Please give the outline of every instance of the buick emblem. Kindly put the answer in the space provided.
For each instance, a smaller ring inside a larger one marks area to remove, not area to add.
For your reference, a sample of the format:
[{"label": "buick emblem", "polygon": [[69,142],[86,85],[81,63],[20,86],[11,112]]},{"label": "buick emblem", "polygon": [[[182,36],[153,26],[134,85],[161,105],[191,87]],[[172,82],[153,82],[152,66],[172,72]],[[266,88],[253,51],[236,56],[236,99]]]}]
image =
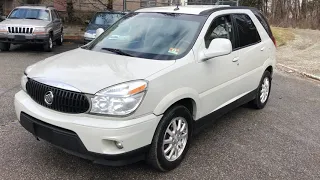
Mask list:
[{"label": "buick emblem", "polygon": [[44,100],[47,105],[51,105],[53,102],[53,100],[54,96],[52,91],[47,91],[49,92],[46,92],[44,96]]}]

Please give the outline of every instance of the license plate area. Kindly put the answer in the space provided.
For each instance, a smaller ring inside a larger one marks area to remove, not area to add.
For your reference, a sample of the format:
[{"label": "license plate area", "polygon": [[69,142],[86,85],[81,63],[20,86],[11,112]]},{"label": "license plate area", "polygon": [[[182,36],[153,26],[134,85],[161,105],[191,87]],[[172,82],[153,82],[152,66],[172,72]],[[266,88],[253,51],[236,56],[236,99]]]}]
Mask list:
[{"label": "license plate area", "polygon": [[27,38],[23,35],[15,35],[15,40],[18,41],[25,41],[26,39]]},{"label": "license plate area", "polygon": [[36,124],[31,121],[30,121],[26,118],[22,118],[20,121],[21,125],[27,130],[34,135],[36,135]]}]

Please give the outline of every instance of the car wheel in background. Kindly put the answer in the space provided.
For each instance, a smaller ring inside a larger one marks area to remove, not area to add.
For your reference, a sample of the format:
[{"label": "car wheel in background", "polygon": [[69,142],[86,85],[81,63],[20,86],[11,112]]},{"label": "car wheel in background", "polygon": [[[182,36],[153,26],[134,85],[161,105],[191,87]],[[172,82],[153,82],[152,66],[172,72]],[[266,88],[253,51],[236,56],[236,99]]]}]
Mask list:
[{"label": "car wheel in background", "polygon": [[53,43],[52,36],[49,36],[48,40],[47,41],[44,45],[43,47],[44,51],[49,52],[51,52],[53,48]]},{"label": "car wheel in background", "polygon": [[11,44],[9,43],[0,43],[0,50],[3,51],[9,51],[10,49]]},{"label": "car wheel in background", "polygon": [[60,37],[56,40],[56,44],[59,46],[61,46],[63,43],[64,38],[63,33],[64,32],[61,32]]}]

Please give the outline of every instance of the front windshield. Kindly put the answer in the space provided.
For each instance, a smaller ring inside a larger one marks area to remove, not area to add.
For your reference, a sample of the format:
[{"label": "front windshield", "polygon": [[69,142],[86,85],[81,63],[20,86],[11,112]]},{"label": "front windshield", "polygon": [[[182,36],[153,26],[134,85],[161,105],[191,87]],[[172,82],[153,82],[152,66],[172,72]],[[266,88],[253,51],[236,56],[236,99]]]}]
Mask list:
[{"label": "front windshield", "polygon": [[103,25],[110,25],[114,23],[122,17],[124,16],[124,14],[118,13],[110,13],[100,12],[102,13],[97,13],[94,17],[91,22],[92,24]]},{"label": "front windshield", "polygon": [[167,60],[171,60],[180,58],[190,51],[206,19],[204,16],[180,14],[156,13],[132,13],[121,19],[113,25],[104,33],[92,42],[87,48],[94,51],[105,52],[115,52],[118,54],[149,59]]},{"label": "front windshield", "polygon": [[49,21],[50,19],[49,11],[48,10],[38,9],[32,9],[21,8],[17,9],[14,9],[11,14],[10,14],[8,18],[11,19],[31,19],[44,20]]}]

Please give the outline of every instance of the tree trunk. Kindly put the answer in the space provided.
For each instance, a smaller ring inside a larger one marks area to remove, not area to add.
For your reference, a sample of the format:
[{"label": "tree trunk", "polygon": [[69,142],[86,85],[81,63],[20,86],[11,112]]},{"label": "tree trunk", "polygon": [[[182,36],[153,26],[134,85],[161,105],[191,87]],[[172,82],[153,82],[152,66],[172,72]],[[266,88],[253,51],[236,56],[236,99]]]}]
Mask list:
[{"label": "tree trunk", "polygon": [[113,10],[113,0],[108,0],[107,7],[108,10]]},{"label": "tree trunk", "polygon": [[67,8],[68,20],[69,22],[73,22],[74,18],[74,14],[73,1],[71,0],[67,0]]}]

